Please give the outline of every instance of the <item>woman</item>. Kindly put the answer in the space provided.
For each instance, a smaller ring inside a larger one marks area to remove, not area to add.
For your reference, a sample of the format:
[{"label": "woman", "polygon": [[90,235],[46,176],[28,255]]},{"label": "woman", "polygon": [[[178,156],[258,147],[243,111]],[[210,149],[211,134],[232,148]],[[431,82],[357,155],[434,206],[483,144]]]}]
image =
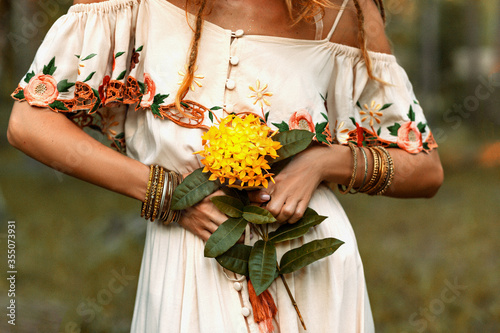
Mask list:
[{"label": "woman", "polygon": [[[267,189],[252,194],[253,201],[265,205],[280,223],[296,223],[308,206],[329,218],[304,236],[278,248],[278,255],[313,239],[334,237],[346,242],[335,254],[286,277],[310,332],[372,332],[374,328],[360,258],[351,226],[333,193],[324,183],[340,184],[344,193],[353,189],[396,197],[432,197],[442,183],[442,170],[434,141],[407,77],[392,55],[384,31],[383,5],[381,1],[286,1],[252,0],[241,2],[165,0],[110,0],[96,3],[80,1],[55,23],[45,39],[30,69],[13,95],[16,100],[9,123],[8,136],[10,144],[36,159],[63,172],[141,201],[145,200],[151,164],[156,164],[185,175],[200,167],[199,159],[192,153],[201,149],[201,135],[212,122],[206,114],[209,108],[220,118],[231,112],[269,113],[268,123],[311,130],[323,144],[312,146],[294,158]],[[179,221],[167,226],[149,222],[132,326],[132,332],[257,332],[259,327],[251,313],[246,280],[222,270],[215,260],[203,257],[204,242],[226,218],[207,199],[184,211]],[[269,288],[279,310],[273,321],[275,331],[299,333],[303,330],[282,284],[278,281]],[[127,156],[103,145],[75,126],[75,122],[81,127],[97,127],[112,140],[115,148],[126,149]],[[74,154],[81,156],[78,163],[72,163]],[[206,112],[194,114],[194,105]],[[381,181],[369,186],[372,179]]]}]

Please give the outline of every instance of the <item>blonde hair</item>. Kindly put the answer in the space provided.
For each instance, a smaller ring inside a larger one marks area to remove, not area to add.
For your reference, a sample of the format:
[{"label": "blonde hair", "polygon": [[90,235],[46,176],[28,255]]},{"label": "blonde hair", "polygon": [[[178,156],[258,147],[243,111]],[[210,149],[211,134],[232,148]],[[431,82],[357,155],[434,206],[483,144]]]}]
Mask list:
[{"label": "blonde hair", "polygon": [[[175,103],[177,108],[185,117],[191,117],[183,111],[181,104],[182,100],[187,93],[194,79],[194,74],[203,24],[203,17],[208,0],[200,0],[198,10],[196,16],[196,22],[189,52],[189,58],[186,73],[178,91],[176,96]],[[337,7],[328,0],[285,0],[290,17],[295,24],[303,20],[312,20],[317,13],[324,13],[325,8],[335,8]],[[358,40],[359,46],[366,64],[368,75],[371,79],[381,82],[384,82],[374,76],[372,70],[372,63],[366,45],[366,35],[364,27],[365,19],[364,14],[360,5],[359,0],[353,0],[357,15],[358,23]],[[373,0],[377,6],[384,22],[386,20],[383,0]],[[186,11],[188,6],[189,0],[186,0]]]}]

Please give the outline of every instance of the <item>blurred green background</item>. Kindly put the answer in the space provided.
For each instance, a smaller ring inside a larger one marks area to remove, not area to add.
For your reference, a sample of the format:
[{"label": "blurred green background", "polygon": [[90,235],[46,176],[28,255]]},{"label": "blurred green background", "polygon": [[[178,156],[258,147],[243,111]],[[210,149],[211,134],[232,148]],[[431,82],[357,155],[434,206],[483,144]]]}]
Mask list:
[{"label": "blurred green background", "polygon": [[[445,183],[434,199],[405,200],[354,195],[340,197],[354,227],[363,261],[377,332],[500,332],[500,226],[500,1],[445,0],[385,0],[388,22],[387,32],[394,45],[394,52],[408,73],[437,140],[445,172]],[[8,145],[5,134],[12,101],[8,96],[27,69],[39,44],[51,23],[68,9],[70,2],[65,0],[1,0],[0,6],[0,230],[0,267],[7,276],[7,220],[16,220],[17,277],[16,286],[17,315],[15,327],[7,325],[6,313],[8,284],[5,278],[0,279],[1,332],[127,332],[130,325],[144,239],[145,222],[138,219],[139,203],[58,173],[25,156]]]}]

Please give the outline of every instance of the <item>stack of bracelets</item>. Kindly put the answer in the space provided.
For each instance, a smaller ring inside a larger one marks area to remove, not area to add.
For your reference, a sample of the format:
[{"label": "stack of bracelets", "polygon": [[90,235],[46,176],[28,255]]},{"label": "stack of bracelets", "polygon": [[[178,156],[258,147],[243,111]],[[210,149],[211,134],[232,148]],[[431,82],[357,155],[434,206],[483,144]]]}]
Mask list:
[{"label": "stack of bracelets", "polygon": [[182,181],[182,176],[176,172],[165,169],[158,165],[151,165],[150,168],[149,180],[147,185],[146,196],[142,205],[141,216],[148,220],[155,221],[156,218],[166,224],[178,221],[181,215],[180,211],[176,211],[170,210],[170,205],[173,193],[175,189]]},{"label": "stack of bracelets", "polygon": [[354,161],[354,166],[353,171],[349,185],[345,188],[340,184],[338,185],[340,193],[345,194],[349,193],[353,194],[358,192],[362,193],[366,193],[370,195],[383,195],[387,190],[391,184],[393,179],[395,170],[392,158],[388,151],[383,146],[368,147],[374,159],[373,170],[373,174],[367,183],[368,167],[368,159],[365,150],[361,147],[360,149],[364,159],[364,176],[361,185],[356,189],[354,189],[354,184],[356,179],[357,171],[358,148],[351,141],[348,144],[352,152]]}]

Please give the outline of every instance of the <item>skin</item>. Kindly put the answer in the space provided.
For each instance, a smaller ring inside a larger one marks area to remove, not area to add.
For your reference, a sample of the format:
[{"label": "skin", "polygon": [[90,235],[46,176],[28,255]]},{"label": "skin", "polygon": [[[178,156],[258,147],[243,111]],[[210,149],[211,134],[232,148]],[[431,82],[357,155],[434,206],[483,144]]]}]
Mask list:
[{"label": "skin", "polygon": [[[14,102],[7,135],[9,142],[18,149],[47,165],[73,176],[113,191],[142,201],[145,195],[149,172],[149,167],[140,162],[123,155],[98,142],[84,132],[62,114],[30,106],[26,103]],[[354,164],[350,147],[336,145],[331,147],[321,146],[312,146],[300,154],[275,178],[276,184],[270,184],[269,188],[251,193],[251,199],[257,204],[263,204],[282,223],[294,223],[302,216],[316,188],[323,182],[348,185]],[[206,20],[230,30],[243,29],[247,34],[268,35],[305,39],[314,39],[315,27],[313,23],[303,22],[293,25],[283,2],[263,0],[218,1],[209,9]],[[432,197],[443,182],[443,172],[437,151],[412,155],[400,149],[389,149],[394,161],[396,172],[393,182],[386,195],[394,197]],[[216,209],[209,199],[213,195],[223,195],[220,191],[208,197],[198,204],[184,211],[179,224],[205,240],[228,218]],[[368,47],[372,51],[390,53],[390,47],[384,32],[382,19],[372,1],[363,1],[362,5],[366,19]],[[348,8],[332,38],[333,42],[358,47],[356,14],[353,8]],[[324,24],[324,38],[335,19],[338,9],[325,9]],[[364,172],[363,154],[359,153],[356,186],[361,183]],[[174,5],[185,9],[185,0],[170,0]],[[369,162],[368,171],[372,169],[373,159],[366,149]],[[95,1],[78,0],[73,3],[90,3]],[[195,12],[195,8],[187,8],[191,12]],[[309,163],[313,160],[323,163]]]}]

